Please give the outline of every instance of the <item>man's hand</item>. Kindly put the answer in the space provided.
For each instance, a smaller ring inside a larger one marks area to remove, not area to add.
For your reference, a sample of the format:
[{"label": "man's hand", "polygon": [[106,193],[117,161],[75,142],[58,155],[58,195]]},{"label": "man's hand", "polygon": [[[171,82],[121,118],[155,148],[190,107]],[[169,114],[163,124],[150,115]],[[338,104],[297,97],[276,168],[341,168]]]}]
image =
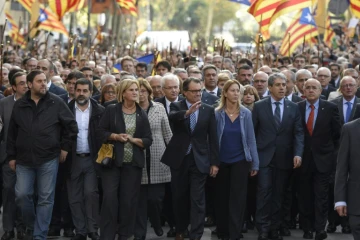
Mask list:
[{"label": "man's hand", "polygon": [[16,171],[16,160],[10,160],[9,162],[9,166],[11,170]]},{"label": "man's hand", "polygon": [[199,101],[197,102],[191,105],[193,106],[189,107],[191,108],[187,110],[185,115],[186,117],[191,116],[189,115],[197,111],[201,105],[201,101]]},{"label": "man's hand", "polygon": [[347,216],[347,206],[338,206],[337,205],[336,210],[340,217]]},{"label": "man's hand", "polygon": [[253,170],[250,172],[250,176],[253,177],[257,175],[258,171],[257,170]]},{"label": "man's hand", "polygon": [[293,162],[294,160],[294,169],[300,167],[302,162],[302,161],[301,157],[297,156],[295,156]]},{"label": "man's hand", "polygon": [[59,162],[61,163],[65,162],[68,152],[64,150],[61,150],[61,153],[59,158]]},{"label": "man's hand", "polygon": [[212,167],[211,165],[210,172],[210,176],[215,178],[219,170],[219,168],[217,166],[213,165]]}]

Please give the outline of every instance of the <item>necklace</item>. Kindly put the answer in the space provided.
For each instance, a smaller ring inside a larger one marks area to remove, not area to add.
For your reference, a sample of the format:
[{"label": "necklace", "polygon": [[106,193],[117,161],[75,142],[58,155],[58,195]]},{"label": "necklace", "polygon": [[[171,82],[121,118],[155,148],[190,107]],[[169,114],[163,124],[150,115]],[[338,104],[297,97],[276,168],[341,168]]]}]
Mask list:
[{"label": "necklace", "polygon": [[129,108],[124,105],[123,106],[124,108],[130,110],[134,109],[136,106],[135,104],[133,107]]},{"label": "necklace", "polygon": [[232,113],[228,111],[230,110],[226,109],[226,111],[230,116],[231,118],[236,112],[237,114],[238,109],[237,109],[233,112]]}]

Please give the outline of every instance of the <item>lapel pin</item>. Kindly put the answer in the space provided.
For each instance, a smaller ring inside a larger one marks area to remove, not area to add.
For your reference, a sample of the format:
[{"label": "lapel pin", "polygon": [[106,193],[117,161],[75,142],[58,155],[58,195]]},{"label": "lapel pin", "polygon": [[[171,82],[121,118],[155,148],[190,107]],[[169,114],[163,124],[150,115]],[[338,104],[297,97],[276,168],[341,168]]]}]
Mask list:
[{"label": "lapel pin", "polygon": [[324,108],[321,109],[324,110]]}]

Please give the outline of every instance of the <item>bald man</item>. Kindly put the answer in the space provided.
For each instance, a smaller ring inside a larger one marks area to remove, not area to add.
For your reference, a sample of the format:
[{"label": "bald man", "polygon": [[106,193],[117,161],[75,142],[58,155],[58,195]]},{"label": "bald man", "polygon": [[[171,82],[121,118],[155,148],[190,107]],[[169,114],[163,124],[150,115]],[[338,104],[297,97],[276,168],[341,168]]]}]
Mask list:
[{"label": "bald man", "polygon": [[261,99],[268,96],[269,95],[268,84],[268,80],[269,76],[265,72],[259,71],[253,76],[253,85],[256,89],[258,92],[260,99]]},{"label": "bald man", "polygon": [[274,72],[272,70],[269,66],[265,65],[261,67],[261,69],[260,67],[258,71],[260,71],[264,72],[269,76]]},{"label": "bald man", "polygon": [[302,228],[304,232],[303,238],[308,239],[313,239],[313,231],[315,228],[315,239],[322,240],[327,238],[327,234],[325,228],[328,216],[328,204],[329,184],[331,175],[336,166],[336,157],[339,145],[340,131],[341,127],[338,107],[336,104],[320,99],[322,87],[319,81],[310,77],[304,84],[303,92],[306,99],[298,104],[301,114],[305,138],[305,145],[302,163],[298,173],[299,180],[298,193],[299,209]]}]

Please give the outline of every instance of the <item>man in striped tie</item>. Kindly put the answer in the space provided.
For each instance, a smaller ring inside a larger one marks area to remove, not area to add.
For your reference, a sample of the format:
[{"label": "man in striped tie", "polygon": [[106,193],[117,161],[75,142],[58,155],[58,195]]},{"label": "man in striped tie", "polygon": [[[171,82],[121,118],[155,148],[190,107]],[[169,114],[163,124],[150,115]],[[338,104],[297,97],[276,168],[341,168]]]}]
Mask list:
[{"label": "man in striped tie", "polygon": [[322,88],[320,83],[317,79],[310,78],[305,82],[303,91],[307,100],[298,103],[302,119],[305,138],[305,145],[302,164],[299,170],[299,177],[298,196],[301,225],[304,232],[303,239],[313,239],[313,228],[316,232],[315,237],[316,240],[322,240],[327,238],[327,234],[325,231],[328,215],[328,202],[329,184],[331,175],[336,166],[336,159],[339,142],[341,125],[340,124],[339,112],[336,104],[320,99]]}]

